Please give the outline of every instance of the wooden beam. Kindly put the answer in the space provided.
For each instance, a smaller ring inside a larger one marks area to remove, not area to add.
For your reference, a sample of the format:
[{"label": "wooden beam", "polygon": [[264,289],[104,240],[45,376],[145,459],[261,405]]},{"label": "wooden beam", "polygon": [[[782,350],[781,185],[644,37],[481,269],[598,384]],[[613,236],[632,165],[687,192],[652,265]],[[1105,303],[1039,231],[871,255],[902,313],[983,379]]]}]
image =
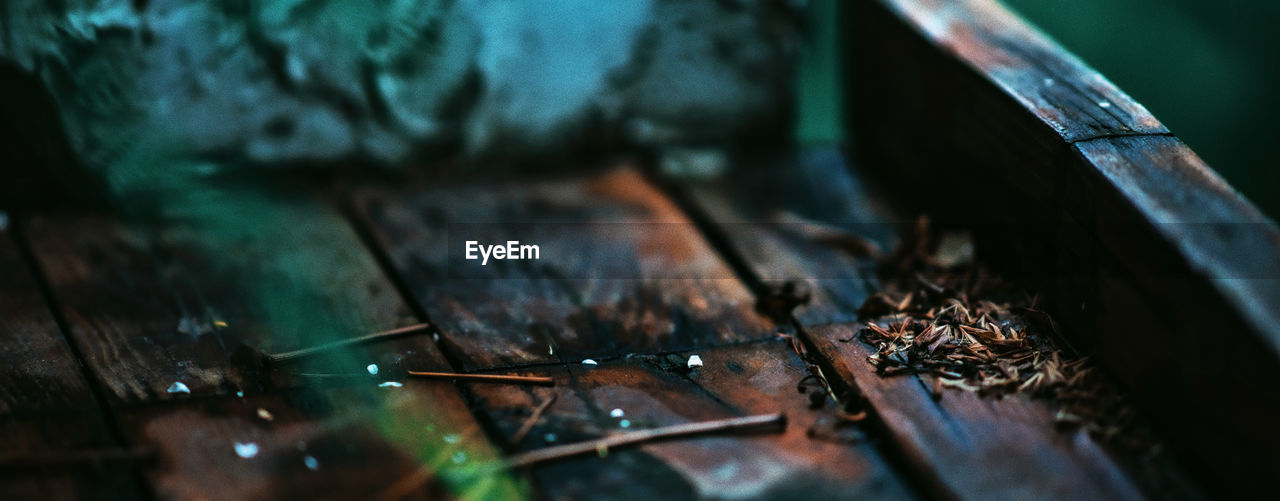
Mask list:
[{"label": "wooden beam", "polygon": [[[1141,497],[1138,483],[1128,474],[1122,458],[1113,457],[1083,430],[1064,432],[1054,427],[1052,410],[1046,402],[1022,398],[992,399],[958,391],[944,391],[940,401],[922,381],[912,376],[885,378],[865,359],[875,351],[852,337],[861,325],[855,320],[857,307],[877,288],[872,258],[859,257],[837,242],[815,240],[804,227],[817,225],[848,232],[851,238],[867,235],[869,240],[887,240],[881,234],[897,227],[898,219],[876,202],[836,154],[810,155],[792,163],[780,158],[735,167],[735,175],[713,184],[690,187],[688,197],[714,226],[730,228],[727,249],[770,280],[805,284],[812,297],[792,312],[802,336],[838,391],[866,404],[873,426],[920,489],[933,496],[950,499],[1021,499],[1026,497],[1128,499]],[[859,202],[840,208],[824,201],[842,198]],[[775,215],[781,212],[799,215],[779,222]]]},{"label": "wooden beam", "polygon": [[[910,211],[928,211],[944,223],[978,228],[980,248],[1012,274],[1039,281],[1062,322],[1081,335],[1076,341],[1099,349],[1102,358],[1169,435],[1188,469],[1208,482],[1242,494],[1262,487],[1280,441],[1280,430],[1264,423],[1280,409],[1280,396],[1270,385],[1280,362],[1280,230],[1220,178],[1132,98],[992,0],[862,0],[848,4],[846,30],[849,118],[861,165],[878,175]],[[1188,412],[1186,394],[1213,402]]]}]

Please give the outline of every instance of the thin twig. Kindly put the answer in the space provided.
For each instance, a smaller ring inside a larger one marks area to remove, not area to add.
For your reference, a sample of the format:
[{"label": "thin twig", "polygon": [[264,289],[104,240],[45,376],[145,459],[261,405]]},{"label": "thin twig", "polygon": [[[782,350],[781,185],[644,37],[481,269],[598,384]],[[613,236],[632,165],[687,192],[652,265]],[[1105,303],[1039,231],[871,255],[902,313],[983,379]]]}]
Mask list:
[{"label": "thin twig", "polygon": [[519,444],[533,427],[547,409],[556,401],[558,394],[552,392],[549,397],[533,411],[530,416],[510,439],[510,443],[514,445]]},{"label": "thin twig", "polygon": [[[505,470],[568,457],[634,444],[668,438],[737,430],[774,425],[780,425],[777,431],[781,431],[785,424],[785,414],[775,413],[676,425],[653,429],[621,433],[595,440],[545,448],[510,456],[506,460],[487,464],[477,469],[457,473],[475,478],[496,474]],[[379,499],[396,499],[419,488],[434,475],[428,465],[424,465],[395,483],[380,495]],[[542,406],[549,405],[550,399]]]},{"label": "thin twig", "polygon": [[281,364],[339,348],[360,345],[397,337],[430,329],[430,324],[423,323],[390,330],[332,342],[316,346],[275,354],[269,354],[265,356],[267,362],[273,364]]},{"label": "thin twig", "polygon": [[447,379],[463,381],[489,382],[498,383],[523,384],[546,386],[554,386],[554,379],[550,377],[532,376],[499,375],[481,374],[472,374],[441,372],[408,371],[408,376],[433,379]]},{"label": "thin twig", "polygon": [[611,448],[668,438],[775,425],[785,424],[785,413],[775,413],[668,426],[654,429],[620,433],[594,440],[544,448],[510,456],[503,464],[510,468],[517,468],[548,461],[600,451],[606,451]]}]

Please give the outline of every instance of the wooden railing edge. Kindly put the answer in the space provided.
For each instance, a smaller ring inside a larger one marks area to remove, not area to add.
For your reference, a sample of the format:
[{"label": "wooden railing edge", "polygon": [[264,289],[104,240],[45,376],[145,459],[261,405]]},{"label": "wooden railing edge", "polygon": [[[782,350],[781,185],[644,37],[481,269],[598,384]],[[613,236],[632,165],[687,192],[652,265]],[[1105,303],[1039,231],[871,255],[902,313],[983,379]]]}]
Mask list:
[{"label": "wooden railing edge", "polygon": [[1280,229],[1232,188],[1144,108],[1116,86],[994,0],[857,0],[844,4],[843,23],[849,128],[855,160],[910,210],[926,211],[948,223],[984,228],[978,242],[1012,270],[1029,273],[1045,285],[1047,298],[1082,340],[1133,393],[1163,430],[1180,432],[1174,446],[1187,464],[1200,469],[1205,482],[1227,481],[1241,493],[1260,487],[1280,438],[1264,417],[1280,410],[1280,399],[1269,381],[1280,368]]}]

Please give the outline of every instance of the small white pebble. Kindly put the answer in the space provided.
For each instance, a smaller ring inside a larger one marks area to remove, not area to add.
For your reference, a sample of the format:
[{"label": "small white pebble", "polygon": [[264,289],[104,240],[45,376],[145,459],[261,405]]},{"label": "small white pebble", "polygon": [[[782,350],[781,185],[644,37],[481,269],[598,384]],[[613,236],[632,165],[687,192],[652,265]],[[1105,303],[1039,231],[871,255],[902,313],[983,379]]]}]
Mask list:
[{"label": "small white pebble", "polygon": [[379,368],[377,364],[369,364],[366,369],[370,375],[377,375],[379,371]]},{"label": "small white pebble", "polygon": [[631,424],[630,420],[624,419],[619,422],[619,426],[623,428],[629,428]]},{"label": "small white pebble", "polygon": [[251,442],[245,443],[235,442],[234,446],[236,453],[239,457],[247,459],[255,457],[259,452],[259,446],[255,443]]},{"label": "small white pebble", "polygon": [[610,412],[610,416],[614,418],[619,418],[624,416],[624,412],[623,410],[619,408],[615,408]]},{"label": "small white pebble", "polygon": [[181,382],[174,382],[167,390],[167,392],[173,394],[177,393],[190,394],[191,392],[188,386]]},{"label": "small white pebble", "polygon": [[693,355],[689,357],[687,364],[687,368],[691,369],[703,366],[703,362],[699,355]]},{"label": "small white pebble", "polygon": [[274,417],[272,413],[267,410],[263,408],[258,408],[257,413],[258,417],[264,420],[269,421],[273,421]]},{"label": "small white pebble", "polygon": [[598,365],[596,361],[592,359],[584,359],[582,362],[583,365],[592,366]]},{"label": "small white pebble", "polygon": [[312,456],[308,455],[303,458],[305,466],[309,469],[314,471],[318,469],[319,465],[317,459]]},{"label": "small white pebble", "polygon": [[391,387],[398,388],[403,386],[402,383],[397,382],[393,381],[387,381],[380,384],[379,383],[379,387],[383,388],[387,388]]},{"label": "small white pebble", "polygon": [[1098,105],[1103,108],[1108,108],[1112,106],[1111,102],[1105,101],[1102,101],[1098,102]]}]

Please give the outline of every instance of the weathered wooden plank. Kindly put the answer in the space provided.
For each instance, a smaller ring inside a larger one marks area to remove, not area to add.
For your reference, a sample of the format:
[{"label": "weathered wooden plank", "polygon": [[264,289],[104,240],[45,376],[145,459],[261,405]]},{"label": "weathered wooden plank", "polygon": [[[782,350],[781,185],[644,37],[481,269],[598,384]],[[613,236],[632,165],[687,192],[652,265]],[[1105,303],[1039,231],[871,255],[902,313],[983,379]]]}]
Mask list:
[{"label": "weathered wooden plank", "polygon": [[[427,473],[464,468],[496,456],[453,384],[447,381],[411,381],[400,387],[380,388],[365,366],[377,363],[381,378],[394,379],[398,370],[450,370],[429,334],[404,337],[284,366],[261,366],[250,353],[285,351],[328,340],[317,329],[335,335],[359,335],[417,322],[352,229],[325,204],[281,198],[281,205],[260,216],[281,225],[265,233],[218,240],[208,229],[169,225],[127,225],[105,216],[76,214],[37,217],[28,224],[31,245],[90,370],[105,383],[109,399],[128,438],[157,452],[157,463],[144,471],[160,496],[183,498],[224,491],[235,497],[266,498],[309,492],[355,497],[374,496],[425,465]],[[493,489],[473,494],[506,498],[516,494],[517,485],[503,476],[478,487],[473,481],[431,474],[413,491],[431,498],[443,494],[461,495],[473,488]],[[293,376],[295,372],[353,374],[364,377],[314,380]],[[256,444],[259,453],[245,459],[234,444]],[[179,381],[187,391],[169,391]],[[258,408],[270,413],[270,420],[258,416]],[[457,452],[468,459],[454,462]]]},{"label": "weathered wooden plank", "polygon": [[[87,362],[109,388],[114,404],[128,404],[186,398],[188,394],[168,392],[174,382],[182,382],[193,396],[227,395],[241,390],[253,392],[269,389],[272,382],[261,377],[261,369],[234,357],[240,347],[266,353],[290,350],[323,341],[322,333],[308,332],[319,320],[295,318],[273,319],[269,294],[280,291],[262,288],[267,281],[297,285],[299,291],[289,293],[308,301],[299,307],[324,307],[319,311],[303,312],[333,324],[329,329],[351,336],[417,323],[356,237],[333,212],[313,202],[295,210],[291,236],[274,242],[271,235],[260,235],[252,242],[230,245],[225,254],[213,257],[193,241],[190,230],[179,228],[154,229],[98,215],[38,216],[29,223],[30,243],[72,328],[72,335],[85,347]],[[379,353],[413,353],[420,368],[445,368],[428,335],[420,335],[379,344]],[[295,263],[317,275],[313,282],[304,282],[279,267]],[[331,371],[357,372],[376,360],[350,360],[345,366],[327,368]],[[305,287],[322,285],[324,290],[307,291]],[[296,244],[307,244],[307,248],[289,248]]]},{"label": "weathered wooden plank", "polygon": [[[978,0],[939,3],[920,0],[874,0],[851,3],[846,47],[856,75],[849,79],[850,124],[863,162],[887,180],[899,200],[944,222],[979,228],[977,245],[1007,271],[1041,283],[1045,300],[1082,345],[1091,346],[1173,440],[1169,445],[1189,472],[1203,481],[1245,493],[1257,491],[1276,461],[1268,455],[1280,442],[1280,433],[1261,418],[1280,409],[1268,376],[1280,370],[1280,286],[1276,273],[1280,231],[1131,99],[992,1]],[[1188,413],[1182,396],[1189,393],[1212,395],[1214,406]],[[1185,433],[1190,425],[1212,432]]]},{"label": "weathered wooden plank", "polygon": [[[824,496],[842,499],[867,497],[901,499],[913,497],[868,441],[840,443],[809,437],[810,428],[820,432],[832,427],[832,410],[811,410],[807,396],[795,389],[807,372],[801,360],[780,340],[684,352],[667,356],[635,356],[591,366],[572,365],[537,368],[536,373],[556,378],[556,387],[530,389],[476,383],[471,388],[484,404],[484,411],[504,433],[513,434],[529,419],[529,412],[554,394],[556,398],[524,440],[514,446],[521,451],[603,436],[611,433],[761,413],[786,412],[788,421],[782,433],[710,436],[647,444],[632,448],[609,451],[606,457],[569,458],[532,468],[541,493],[549,499],[615,498],[706,499],[789,499],[804,496]],[[705,365],[691,371],[687,369],[687,357],[697,353]]]},{"label": "weathered wooden plank", "polygon": [[[831,295],[815,294],[794,312],[802,334],[833,373],[834,382],[864,399],[877,416],[892,447],[900,452],[932,495],[973,499],[1024,499],[1028,497],[1131,499],[1141,495],[1119,464],[1083,431],[1065,433],[1054,428],[1052,413],[1045,402],[1021,398],[985,399],[960,391],[946,391],[941,401],[915,377],[882,378],[865,359],[874,351],[852,337],[860,324],[844,321],[823,326],[822,319],[854,317],[857,307],[874,289],[874,280],[855,258],[837,256],[848,251],[835,246],[800,243],[782,227],[757,224],[754,231],[732,234],[729,245],[755,269],[787,273],[777,278],[810,282],[819,290],[829,290],[827,276],[867,277],[862,281],[834,280],[847,287],[840,304],[831,301]],[[717,186],[693,186],[691,198],[704,209],[711,222],[747,220],[743,213],[781,211],[816,214],[804,199],[776,199],[773,207],[756,197],[740,197],[755,190],[727,189],[725,185],[766,178],[772,173],[772,182],[756,181],[785,192],[796,177],[828,178],[825,188],[805,187],[815,191],[811,199],[829,199],[833,191],[843,191],[849,199],[867,195],[844,187],[856,185],[843,163],[809,159],[784,168],[757,166],[758,174],[741,173]],[[868,219],[881,216],[880,228],[893,227],[885,212],[864,212],[861,226],[875,228]],[[839,227],[845,217],[835,212],[830,219],[812,216],[813,223]]]},{"label": "weathered wooden plank", "polygon": [[134,475],[134,465],[128,461],[96,464],[92,461],[70,461],[40,465],[25,459],[37,456],[53,459],[74,454],[124,450],[125,446],[113,433],[72,351],[61,334],[11,235],[7,213],[0,216],[0,319],[0,413],[0,453],[4,458],[0,471],[0,496],[9,499],[92,499],[106,496],[124,498],[140,496],[140,491]]},{"label": "weathered wooden plank", "polygon": [[[936,104],[958,113],[943,116],[973,126],[1005,119],[1032,118],[1063,141],[1073,142],[1092,138],[1136,134],[1166,134],[1170,132],[1143,107],[1102,76],[994,0],[860,0],[853,8],[858,27],[847,32],[858,40],[875,40],[874,46],[859,49],[858,58],[876,52],[875,57],[890,61],[897,73],[890,78],[864,73],[859,78],[873,80],[866,85],[878,85],[919,72],[954,82],[977,78],[983,81],[957,87],[941,95],[906,91],[916,95],[914,102],[888,101],[885,106],[903,106],[916,111]],[[948,124],[916,122],[921,132],[945,128]],[[931,89],[937,82],[917,82],[918,90]],[[924,114],[931,119],[941,116],[935,110]],[[854,71],[871,71],[858,65]],[[907,54],[924,57],[907,58]]]},{"label": "weathered wooden plank", "polygon": [[[1085,287],[1059,292],[1060,301],[1080,301],[1090,307],[1081,321],[1109,364],[1147,408],[1160,410],[1160,424],[1167,430],[1201,429],[1213,432],[1182,434],[1171,446],[1192,464],[1205,464],[1215,480],[1231,480],[1241,494],[1260,487],[1259,478],[1279,465],[1273,452],[1280,447],[1280,435],[1270,423],[1280,407],[1280,394],[1268,382],[1280,367],[1280,235],[1274,224],[1238,195],[1181,142],[1171,137],[1126,137],[1076,143],[1080,155],[1098,171],[1072,179],[1092,196],[1063,202],[1064,221],[1079,224],[1095,243],[1082,258],[1094,280]],[[1187,394],[1197,395],[1200,405],[1185,409]]]},{"label": "weathered wooden plank", "polygon": [[[1082,429],[1062,431],[1054,427],[1053,414],[1043,402],[1018,397],[1003,399],[984,398],[965,391],[945,391],[937,402],[926,388],[933,378],[923,381],[911,376],[883,378],[865,359],[875,351],[854,338],[858,324],[837,324],[807,328],[806,333],[821,358],[828,359],[841,381],[852,381],[878,414],[898,445],[912,463],[931,471],[946,492],[964,499],[1138,499],[1142,497],[1120,466]],[[982,465],[979,472],[972,465]]]},{"label": "weathered wooden plank", "polygon": [[677,194],[692,186],[692,206],[714,223],[706,231],[719,233],[730,243],[751,242],[733,247],[749,271],[748,281],[758,279],[765,288],[759,294],[780,295],[786,283],[797,285],[790,299],[798,305],[788,312],[805,325],[855,321],[857,311],[875,280],[875,262],[870,256],[895,246],[898,222],[892,219],[890,210],[868,192],[861,181],[848,173],[842,154],[835,149],[817,149],[793,157],[785,155],[759,159],[748,165],[736,166],[731,176],[698,185],[684,183],[674,188]]},{"label": "weathered wooden plank", "polygon": [[405,381],[403,387],[377,388],[378,380],[364,380],[345,387],[304,388],[256,395],[220,397],[198,402],[124,409],[119,415],[127,434],[155,448],[157,467],[147,472],[160,497],[179,499],[199,498],[215,493],[220,497],[246,499],[317,497],[376,498],[395,492],[412,499],[494,498],[507,499],[519,496],[519,487],[506,475],[471,478],[454,475],[497,461],[497,455],[468,409],[459,402],[456,388],[446,382]]},{"label": "weathered wooden plank", "polygon": [[[773,324],[753,312],[753,299],[678,208],[634,170],[621,168],[590,178],[530,183],[510,180],[494,185],[436,186],[397,193],[378,188],[359,194],[355,206],[402,275],[429,319],[439,327],[444,342],[466,369],[620,356],[627,353],[665,351],[772,336]],[[540,260],[479,262],[463,260],[466,239],[488,244],[515,240],[540,246]]]}]

